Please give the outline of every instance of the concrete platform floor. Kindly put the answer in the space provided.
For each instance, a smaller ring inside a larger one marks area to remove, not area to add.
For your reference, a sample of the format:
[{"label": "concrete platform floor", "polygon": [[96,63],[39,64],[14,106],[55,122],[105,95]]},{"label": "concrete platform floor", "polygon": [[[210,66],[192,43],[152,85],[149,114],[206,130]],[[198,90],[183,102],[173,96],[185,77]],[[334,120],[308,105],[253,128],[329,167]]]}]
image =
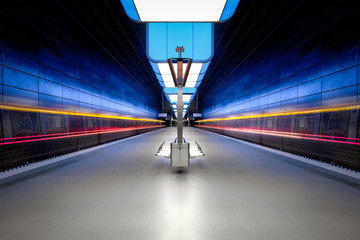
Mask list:
[{"label": "concrete platform floor", "polygon": [[0,190],[0,239],[32,239],[37,240],[90,239],[142,239],[170,240],[175,239],[222,239],[247,239],[287,239],[360,239],[360,193],[358,189],[292,164],[285,157],[240,143],[202,130],[185,128],[185,138],[195,139],[202,147],[207,156],[191,160],[191,167],[182,174],[177,174],[175,170],[169,167],[169,160],[153,156],[162,141],[174,139],[176,128],[167,128],[147,134],[77,157],[78,161],[23,181]]}]

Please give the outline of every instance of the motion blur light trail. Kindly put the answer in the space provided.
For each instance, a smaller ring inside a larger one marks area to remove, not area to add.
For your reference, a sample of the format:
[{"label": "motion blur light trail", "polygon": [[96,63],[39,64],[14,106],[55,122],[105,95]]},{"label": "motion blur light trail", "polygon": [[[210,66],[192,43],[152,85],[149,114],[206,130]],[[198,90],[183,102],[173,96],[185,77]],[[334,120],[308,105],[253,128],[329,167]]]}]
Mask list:
[{"label": "motion blur light trail", "polygon": [[[355,145],[360,145],[360,143],[354,142],[350,142],[353,141],[360,141],[360,139],[358,138],[336,137],[337,136],[316,135],[306,134],[296,133],[277,131],[271,131],[259,129],[249,128],[244,128],[224,127],[220,127],[208,125],[197,125],[197,127],[208,128],[232,131],[249,133],[254,134],[261,134],[275,136],[291,138],[299,139],[303,139],[319,141],[338,143],[350,144]],[[344,141],[338,140],[326,139],[329,138],[343,139]],[[346,141],[347,140],[352,140],[350,141]]]},{"label": "motion blur light trail", "polygon": [[[129,131],[164,127],[161,123],[166,121],[154,119],[139,118],[124,116],[120,116],[104,114],[81,112],[67,111],[55,109],[39,108],[30,107],[28,106],[0,105],[0,109],[7,111],[15,112],[36,113],[53,114],[55,115],[81,117],[98,118],[112,120],[125,120],[133,122],[132,126],[116,127],[100,127],[93,129],[88,129],[80,131],[79,130],[75,131],[62,132],[45,134],[30,134],[22,136],[0,138],[0,145],[8,145],[20,143],[35,142],[75,137],[87,136],[92,135],[110,133],[126,132]],[[147,125],[151,123],[153,125]]]},{"label": "motion blur light trail", "polygon": [[[301,139],[326,142],[350,144],[351,145],[360,145],[360,138],[348,133],[348,127],[339,134],[339,132],[326,130],[323,132],[322,128],[329,128],[329,125],[316,128],[314,124],[315,120],[314,116],[309,118],[312,120],[304,119],[309,122],[303,122],[303,129],[297,125],[301,123],[299,117],[307,114],[309,115],[318,113],[331,114],[340,112],[345,113],[360,109],[360,105],[344,106],[335,106],[323,108],[306,109],[293,111],[277,112],[251,115],[209,119],[199,120],[195,122],[198,123],[197,127],[219,130],[225,130],[227,131],[266,135],[280,137],[296,139]],[[339,130],[341,123],[335,123],[335,124],[331,130],[335,129],[335,125]],[[239,120],[239,121],[225,123],[230,120]],[[305,124],[310,124],[305,130]],[[320,118],[325,118],[322,114]],[[202,123],[208,124],[203,126]],[[269,122],[270,126],[266,127]],[[296,119],[292,117],[296,115]],[[245,120],[251,120],[250,122]]]},{"label": "motion blur light trail", "polygon": [[143,118],[138,118],[123,116],[110,115],[93,113],[67,111],[55,109],[39,108],[34,108],[23,106],[0,105],[0,109],[2,109],[12,111],[30,112],[37,113],[62,114],[61,115],[81,116],[88,117],[104,118],[113,119],[130,120],[139,121],[160,122],[166,122],[162,120]]},{"label": "motion blur light trail", "polygon": [[270,117],[283,116],[294,115],[311,114],[318,113],[335,112],[346,111],[360,109],[360,105],[354,105],[352,106],[342,106],[332,107],[322,108],[306,109],[294,111],[289,111],[270,113],[257,114],[253,115],[239,116],[220,118],[207,119],[195,121],[199,123],[203,122],[222,121],[235,120],[244,119],[261,118]]},{"label": "motion blur light trail", "polygon": [[[87,131],[74,133],[64,133],[56,134],[42,135],[30,136],[23,137],[21,138],[25,138],[45,137],[46,138],[33,139],[16,141],[6,142],[0,143],[0,145],[7,145],[20,143],[33,142],[49,140],[60,139],[73,137],[86,136],[100,134],[107,133],[111,133],[122,132],[141,129],[154,128],[158,127],[162,127],[165,125],[153,125],[149,126],[137,127],[117,128],[111,128],[104,130]],[[60,136],[53,136],[55,135],[62,135]],[[4,140],[5,139],[0,139],[0,140]]]}]

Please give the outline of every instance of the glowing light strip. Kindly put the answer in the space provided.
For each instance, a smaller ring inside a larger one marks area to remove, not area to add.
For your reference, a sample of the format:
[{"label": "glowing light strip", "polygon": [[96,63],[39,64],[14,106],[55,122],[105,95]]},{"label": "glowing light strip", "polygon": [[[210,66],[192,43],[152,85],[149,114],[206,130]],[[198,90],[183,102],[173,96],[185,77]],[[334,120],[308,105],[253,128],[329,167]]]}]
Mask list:
[{"label": "glowing light strip", "polygon": [[295,115],[308,114],[319,113],[330,112],[347,111],[351,110],[358,109],[360,108],[360,105],[356,105],[352,106],[334,107],[329,108],[313,109],[303,110],[293,111],[289,111],[273,113],[255,114],[256,115],[239,116],[223,118],[218,118],[199,120],[195,122],[200,122],[221,121],[234,120],[243,119],[260,118],[269,117],[280,116]]},{"label": "glowing light strip", "polygon": [[[222,16],[222,13],[225,7],[227,1],[225,0],[207,1],[209,0],[185,0],[179,1],[157,0],[133,0],[139,17],[141,21],[146,22],[218,22]],[[233,9],[238,5],[231,4]],[[125,5],[124,7],[129,7]]]},{"label": "glowing light strip", "polygon": [[[18,137],[4,138],[0,138],[0,141],[12,140],[28,138],[36,138],[47,137],[54,136],[65,135],[69,135],[81,133],[82,133],[86,131],[81,131],[79,132],[73,132],[63,133],[47,134],[39,135],[23,136]],[[98,130],[89,130],[87,131],[85,132],[93,132]]]},{"label": "glowing light strip", "polygon": [[89,130],[80,131],[76,132],[56,133],[52,134],[32,135],[28,136],[23,136],[7,138],[0,138],[0,141],[3,141],[21,139],[38,138],[55,136],[68,135],[78,134],[85,133],[89,133],[103,131],[115,129],[119,129],[117,128],[112,128],[107,127],[103,128],[100,128]]},{"label": "glowing light strip", "polygon": [[[335,136],[323,135],[310,134],[302,133],[278,131],[261,129],[259,128],[231,128],[234,129],[245,131],[255,131],[261,133],[281,133],[286,135],[305,136],[323,138],[331,138],[342,139],[347,140],[360,141],[360,138],[352,138]],[[203,125],[206,126],[211,127],[211,125]],[[226,128],[225,126],[224,128]]]},{"label": "glowing light strip", "polygon": [[284,137],[298,139],[305,139],[310,140],[327,142],[340,143],[355,145],[360,145],[360,143],[335,140],[318,138],[307,137],[295,135],[284,134],[284,132],[270,131],[264,131],[260,130],[256,131],[253,129],[243,129],[239,128],[223,127],[219,127],[207,125],[196,125],[196,127],[210,128],[223,130],[227,130],[232,131],[249,133],[254,134],[262,134],[266,135]]},{"label": "glowing light strip", "polygon": [[101,114],[91,113],[68,111],[50,109],[42,108],[38,108],[22,107],[18,106],[0,105],[0,109],[15,111],[30,112],[41,113],[58,114],[65,115],[78,116],[93,117],[100,118],[119,119],[126,120],[139,121],[160,122],[164,122],[166,121],[160,120],[143,118],[139,118],[120,116]]},{"label": "glowing light strip", "polygon": [[129,131],[134,130],[142,129],[153,128],[164,127],[164,125],[152,125],[150,126],[140,127],[136,127],[120,128],[122,129],[117,128],[106,130],[99,130],[94,132],[88,133],[90,132],[85,132],[83,133],[70,135],[60,136],[50,137],[46,138],[34,139],[17,141],[7,142],[0,143],[0,145],[7,145],[21,143],[34,142],[50,140],[67,138],[76,137],[86,136],[98,134],[113,133]]},{"label": "glowing light strip", "polygon": [[[290,132],[286,132],[280,131],[281,133],[289,135],[307,136],[313,137],[326,138],[330,138],[343,139],[347,140],[360,141],[360,138],[354,138],[342,137],[336,136],[322,135],[310,134],[302,133]],[[256,129],[250,128],[248,129],[256,130],[260,130],[264,132],[274,132],[274,131],[262,129]]]}]

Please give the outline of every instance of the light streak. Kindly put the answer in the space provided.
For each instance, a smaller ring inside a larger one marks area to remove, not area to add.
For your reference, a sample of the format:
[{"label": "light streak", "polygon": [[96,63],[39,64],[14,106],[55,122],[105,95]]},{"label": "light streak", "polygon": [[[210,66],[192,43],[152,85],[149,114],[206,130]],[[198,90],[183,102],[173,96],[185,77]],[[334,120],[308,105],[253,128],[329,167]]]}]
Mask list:
[{"label": "light streak", "polygon": [[74,132],[61,133],[47,134],[38,135],[22,136],[18,137],[4,138],[0,138],[0,141],[14,140],[18,139],[31,138],[36,138],[47,137],[54,136],[65,135],[69,135],[81,133],[87,132],[88,133],[96,131],[99,131],[97,130],[84,130],[86,131]]},{"label": "light streak", "polygon": [[[117,128],[111,128],[104,130],[96,130],[92,132],[85,131],[83,132],[78,132],[75,134],[63,133],[63,135],[61,136],[53,136],[44,138],[15,141],[7,142],[0,143],[0,145],[8,145],[22,143],[33,142],[44,141],[48,140],[61,139],[75,137],[87,136],[92,135],[110,133],[124,132],[127,131],[143,129],[152,128],[164,127],[164,125],[150,125],[152,126],[137,127]],[[39,135],[35,135],[34,137],[37,136],[41,136]],[[34,136],[29,136],[32,137]]]},{"label": "light streak", "polygon": [[260,118],[269,117],[284,116],[297,115],[308,114],[321,113],[332,112],[347,111],[351,110],[360,109],[360,105],[356,105],[352,106],[341,106],[324,108],[308,109],[293,111],[278,112],[272,113],[268,113],[249,115],[236,116],[232,117],[220,118],[206,119],[194,121],[199,123],[203,122],[222,121],[234,120],[245,119]]},{"label": "light streak", "polygon": [[[273,136],[284,137],[298,139],[302,139],[327,142],[340,143],[356,145],[360,145],[360,143],[354,142],[342,141],[338,140],[326,139],[327,138],[335,138],[342,139],[346,140],[359,141],[360,139],[356,138],[336,137],[324,135],[313,135],[309,134],[293,133],[288,132],[272,131],[258,129],[246,128],[240,128],[224,127],[220,127],[208,125],[196,125],[196,127],[211,128],[215,129],[233,131],[238,132],[242,132],[254,134],[261,134]],[[314,136],[315,137],[310,137],[310,136]]]},{"label": "light streak", "polygon": [[[324,138],[332,138],[343,139],[347,140],[360,141],[360,138],[353,138],[336,136],[324,135],[308,134],[304,133],[300,133],[283,131],[279,131],[269,130],[258,128],[231,128],[234,129],[246,131],[256,131],[264,133],[265,132],[273,133],[274,132],[278,132],[284,134],[291,135],[306,136]],[[214,126],[208,125],[196,125],[199,126],[212,127]],[[220,129],[227,129],[227,127],[217,127]]]},{"label": "light streak", "polygon": [[0,105],[0,109],[15,111],[27,112],[40,113],[56,114],[65,115],[75,116],[94,117],[99,118],[116,119],[127,120],[136,121],[157,122],[166,122],[162,120],[143,118],[138,118],[122,116],[111,115],[103,114],[91,113],[83,112],[67,111],[54,109],[40,108],[34,108],[26,106],[20,106]]}]

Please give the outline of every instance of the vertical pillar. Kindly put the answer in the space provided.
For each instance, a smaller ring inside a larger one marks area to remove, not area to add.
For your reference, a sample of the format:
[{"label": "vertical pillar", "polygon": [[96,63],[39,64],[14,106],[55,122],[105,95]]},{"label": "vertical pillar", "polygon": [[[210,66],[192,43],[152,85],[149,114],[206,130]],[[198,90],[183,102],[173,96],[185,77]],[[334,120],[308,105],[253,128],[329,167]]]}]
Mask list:
[{"label": "vertical pillar", "polygon": [[177,81],[179,86],[182,86],[183,84],[183,60],[181,59],[180,58],[177,62]]},{"label": "vertical pillar", "polygon": [[177,133],[178,143],[180,143],[180,147],[183,142],[183,129],[182,125],[183,115],[183,88],[180,86],[178,86],[177,91],[177,95],[178,99],[177,104],[178,124]]}]

